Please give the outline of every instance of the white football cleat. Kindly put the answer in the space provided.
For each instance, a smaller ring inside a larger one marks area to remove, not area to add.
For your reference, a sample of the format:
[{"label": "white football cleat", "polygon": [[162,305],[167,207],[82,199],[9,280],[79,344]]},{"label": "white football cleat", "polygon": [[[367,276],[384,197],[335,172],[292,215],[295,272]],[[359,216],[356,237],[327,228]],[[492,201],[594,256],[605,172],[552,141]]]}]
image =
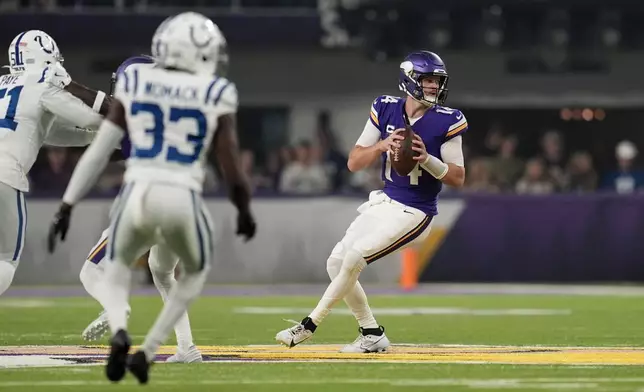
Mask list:
[{"label": "white football cleat", "polygon": [[359,335],[354,342],[345,346],[340,352],[345,353],[378,353],[387,351],[391,343],[384,333],[384,329],[381,325],[378,329],[382,331],[382,335],[368,334],[363,336],[363,328],[359,328]]},{"label": "white football cleat", "polygon": [[82,338],[86,341],[95,341],[100,339],[108,332],[109,328],[109,324],[106,311],[102,311],[97,318],[88,325],[82,333]]},{"label": "white football cleat", "polygon": [[[95,341],[101,339],[109,330],[109,324],[106,311],[104,309],[96,319],[89,324],[82,333],[81,336],[85,341]],[[128,318],[131,310],[130,309],[128,307],[127,313]]]},{"label": "white football cleat", "polygon": [[293,320],[284,320],[291,322],[295,324],[294,326],[284,330],[278,332],[275,338],[278,342],[290,348],[291,348],[307,340],[313,336],[313,331],[306,329],[302,322],[298,322]]},{"label": "white football cleat", "polygon": [[167,363],[199,363],[203,362],[203,358],[201,353],[194,344],[187,351],[182,351],[177,348],[177,352],[166,360]]}]

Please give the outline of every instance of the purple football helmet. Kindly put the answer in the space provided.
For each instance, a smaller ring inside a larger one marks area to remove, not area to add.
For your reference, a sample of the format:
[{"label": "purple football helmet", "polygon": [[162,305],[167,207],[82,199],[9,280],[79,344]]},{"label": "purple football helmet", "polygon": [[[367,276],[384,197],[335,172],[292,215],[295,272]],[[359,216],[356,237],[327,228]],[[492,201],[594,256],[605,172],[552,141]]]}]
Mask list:
[{"label": "purple football helmet", "polygon": [[110,89],[110,96],[113,96],[114,90],[116,83],[116,79],[117,75],[124,71],[128,66],[135,64],[150,64],[154,63],[154,59],[150,56],[146,55],[142,55],[138,56],[134,56],[127,59],[118,67],[117,71],[112,74]]},{"label": "purple football helmet", "polygon": [[[435,53],[428,51],[413,52],[409,54],[400,65],[399,88],[414,99],[427,105],[432,105],[436,104],[443,105],[447,99],[448,91],[447,87],[448,81],[448,74],[443,60]],[[425,95],[421,84],[422,79],[431,76],[436,76],[439,78],[437,91],[435,97],[429,97]]]}]

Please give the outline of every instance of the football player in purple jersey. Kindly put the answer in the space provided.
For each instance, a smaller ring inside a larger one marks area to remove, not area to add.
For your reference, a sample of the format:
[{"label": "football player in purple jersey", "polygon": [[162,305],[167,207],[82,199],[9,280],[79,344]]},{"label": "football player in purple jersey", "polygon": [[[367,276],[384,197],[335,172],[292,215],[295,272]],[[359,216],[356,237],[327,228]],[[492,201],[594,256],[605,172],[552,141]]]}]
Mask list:
[{"label": "football player in purple jersey", "polygon": [[[358,208],[359,214],[346,231],[345,235],[336,245],[327,261],[327,270],[332,281],[315,309],[299,323],[278,333],[275,339],[290,348],[310,338],[335,304],[344,299],[359,324],[359,335],[354,342],[345,346],[341,352],[365,353],[386,351],[390,344],[382,326],[377,323],[371,311],[364,291],[358,280],[360,273],[366,266],[391,253],[425,240],[429,233],[433,216],[438,215],[437,200],[443,184],[453,187],[463,186],[465,174],[462,146],[462,136],[468,129],[468,123],[460,110],[444,106],[448,92],[448,75],[444,62],[437,54],[427,51],[410,53],[400,65],[399,86],[406,97],[379,96],[372,104],[368,120],[348,159],[348,168],[353,172],[369,167],[378,157],[382,157],[382,178],[385,184],[384,189],[371,192],[369,200]],[[398,146],[403,138],[399,133],[410,125],[414,132],[413,149],[417,155],[413,158],[419,162],[407,176],[400,176],[392,169],[391,158],[392,147]]]}]

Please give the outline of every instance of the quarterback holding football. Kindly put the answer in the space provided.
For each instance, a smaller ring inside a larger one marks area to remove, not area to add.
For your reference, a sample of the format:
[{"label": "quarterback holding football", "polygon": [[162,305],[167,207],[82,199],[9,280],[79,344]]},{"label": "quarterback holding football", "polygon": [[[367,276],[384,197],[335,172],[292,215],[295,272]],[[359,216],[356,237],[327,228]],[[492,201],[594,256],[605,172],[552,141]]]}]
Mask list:
[{"label": "quarterback holding football", "polygon": [[349,227],[344,237],[337,243],[327,261],[327,270],[332,281],[314,310],[300,322],[276,334],[276,340],[288,347],[292,347],[310,338],[335,304],[344,299],[359,324],[359,335],[355,341],[343,348],[342,352],[365,353],[386,351],[390,344],[382,326],[377,323],[368,304],[367,298],[358,278],[362,270],[368,265],[383,257],[427,238],[429,233],[433,216],[437,215],[437,200],[443,184],[453,187],[463,186],[465,174],[462,146],[462,136],[469,128],[462,111],[444,106],[448,93],[448,75],[444,62],[437,54],[427,51],[410,53],[400,65],[399,86],[407,97],[379,96],[372,104],[369,118],[348,159],[348,167],[353,173],[371,165],[379,156],[383,159],[382,174],[385,189],[371,192],[369,200],[358,208],[359,214]]}]

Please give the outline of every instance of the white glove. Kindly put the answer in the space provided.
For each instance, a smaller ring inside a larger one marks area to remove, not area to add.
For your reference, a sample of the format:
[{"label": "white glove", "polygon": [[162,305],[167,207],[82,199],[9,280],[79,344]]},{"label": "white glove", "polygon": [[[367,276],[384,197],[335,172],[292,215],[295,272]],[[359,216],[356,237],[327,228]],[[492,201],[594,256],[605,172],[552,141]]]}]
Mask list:
[{"label": "white glove", "polygon": [[71,77],[61,63],[57,62],[55,64],[51,65],[45,76],[45,82],[53,86],[63,89],[72,82]]}]

